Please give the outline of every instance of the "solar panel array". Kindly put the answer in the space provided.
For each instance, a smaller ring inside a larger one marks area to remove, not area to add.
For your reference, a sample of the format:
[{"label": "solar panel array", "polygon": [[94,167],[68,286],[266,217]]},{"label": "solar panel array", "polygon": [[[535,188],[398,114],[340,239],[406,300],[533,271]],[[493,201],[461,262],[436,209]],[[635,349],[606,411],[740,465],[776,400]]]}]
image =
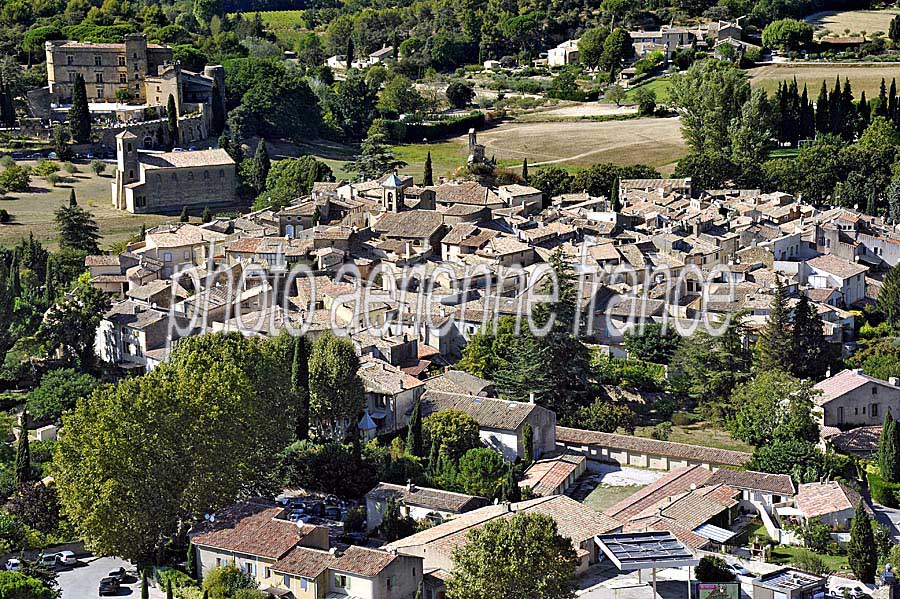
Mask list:
[{"label": "solar panel array", "polygon": [[640,532],[603,535],[597,537],[623,565],[632,562],[665,561],[684,559],[693,559],[692,553],[673,535],[669,532]]}]

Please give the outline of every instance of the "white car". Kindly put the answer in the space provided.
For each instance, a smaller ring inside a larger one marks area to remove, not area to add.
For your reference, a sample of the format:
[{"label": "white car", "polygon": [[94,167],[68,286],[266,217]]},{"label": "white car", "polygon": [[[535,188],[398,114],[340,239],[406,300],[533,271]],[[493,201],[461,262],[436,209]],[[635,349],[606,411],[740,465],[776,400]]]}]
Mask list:
[{"label": "white car", "polygon": [[729,563],[726,568],[736,576],[749,576],[750,572],[745,567],[738,563]]},{"label": "white car", "polygon": [[21,561],[13,558],[8,560],[5,565],[5,569],[8,571],[13,571],[13,572],[21,570]]},{"label": "white car", "polygon": [[57,560],[61,565],[70,566],[77,564],[77,560],[74,553],[71,551],[62,551],[57,554]]}]

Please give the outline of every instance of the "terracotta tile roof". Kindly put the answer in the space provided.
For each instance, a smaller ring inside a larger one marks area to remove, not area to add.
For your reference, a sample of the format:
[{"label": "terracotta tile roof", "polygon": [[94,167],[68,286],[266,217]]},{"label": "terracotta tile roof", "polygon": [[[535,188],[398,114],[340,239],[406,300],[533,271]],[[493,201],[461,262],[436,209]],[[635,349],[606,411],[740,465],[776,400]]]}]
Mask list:
[{"label": "terracotta tile roof", "polygon": [[701,466],[690,466],[673,470],[656,481],[648,485],[604,511],[609,516],[624,521],[636,515],[665,498],[687,490],[694,486],[701,486],[709,480],[712,474],[709,470]]},{"label": "terracotta tile roof", "polygon": [[397,213],[386,213],[372,228],[373,232],[383,235],[405,239],[421,239],[430,237],[440,230],[443,225],[443,217],[439,212],[424,210],[411,210]]},{"label": "terracotta tile roof", "polygon": [[845,369],[829,378],[819,382],[813,387],[822,393],[813,398],[816,404],[821,406],[854,390],[868,383],[872,383],[900,395],[900,389],[891,385],[886,381],[866,375],[859,369]]},{"label": "terracotta tile roof", "polygon": [[292,549],[283,557],[270,566],[273,571],[308,578],[316,578],[331,565],[336,558],[328,551],[297,546]]},{"label": "terracotta tile roof", "polygon": [[519,486],[529,486],[535,495],[544,496],[552,494],[574,473],[583,468],[587,457],[571,454],[563,454],[553,458],[535,461],[525,472]]},{"label": "terracotta tile roof", "polygon": [[245,238],[240,238],[226,244],[225,249],[226,252],[246,253],[255,253],[260,244],[263,242],[263,238],[255,237],[247,237]]},{"label": "terracotta tile roof", "polygon": [[641,452],[650,454],[713,464],[739,467],[745,465],[750,459],[750,454],[736,451],[705,447],[618,434],[597,432],[558,426],[556,430],[556,437],[558,442],[586,445],[598,445],[610,448]]},{"label": "terracotta tile roof", "polygon": [[586,540],[596,535],[615,531],[621,529],[621,523],[598,512],[566,496],[555,495],[511,504],[492,505],[460,515],[444,523],[387,545],[388,548],[398,549],[428,545],[429,549],[450,556],[454,547],[466,544],[468,532],[475,528],[479,528],[489,521],[498,518],[510,518],[516,513],[541,513],[552,517],[557,523],[558,530],[561,535],[570,539],[576,547]]},{"label": "terracotta tile roof", "polygon": [[464,181],[457,183],[445,183],[440,185],[426,188],[435,192],[436,202],[444,204],[456,204],[460,203],[465,204],[482,206],[503,205],[504,203],[495,192],[474,181]]},{"label": "terracotta tile roof", "polygon": [[806,262],[809,266],[836,276],[840,278],[845,279],[868,271],[868,267],[849,262],[832,254],[827,254],[810,259]]},{"label": "terracotta tile roof", "polygon": [[422,408],[424,414],[431,414],[438,411],[449,410],[456,410],[468,413],[480,426],[478,427],[511,431],[517,430],[535,410],[544,409],[534,404],[502,400],[475,396],[428,390],[422,395]]},{"label": "terracotta tile roof", "polygon": [[398,556],[392,554],[382,550],[365,548],[360,546],[352,545],[338,557],[331,567],[332,569],[368,577],[377,576],[380,572],[394,561]]},{"label": "terracotta tile roof", "polygon": [[830,482],[800,484],[795,499],[795,506],[808,518],[814,518],[850,509],[855,509],[861,499],[858,492],[837,481],[829,481]]},{"label": "terracotta tile roof", "polygon": [[405,504],[430,509],[454,513],[463,513],[486,505],[490,502],[486,498],[425,487],[397,485],[382,482],[366,494],[366,498],[383,501],[393,498],[398,501],[402,500]]},{"label": "terracotta tile roof", "polygon": [[795,492],[795,488],[790,476],[785,474],[774,474],[743,470],[718,469],[708,480],[708,484],[724,483],[736,488],[762,491],[784,496],[792,496]]},{"label": "terracotta tile roof", "polygon": [[143,153],[139,154],[140,163],[147,169],[201,167],[207,166],[212,167],[234,165],[234,161],[224,149],[216,148],[212,149],[178,152],[152,153]]},{"label": "terracotta tile roof", "polygon": [[[867,426],[855,428],[845,432],[838,431],[838,434],[831,436],[829,440],[835,449],[843,453],[850,453],[871,454],[876,453],[882,430],[882,426]],[[824,427],[821,436],[825,439],[824,432]]]},{"label": "terracotta tile roof", "polygon": [[449,370],[441,374],[428,378],[424,382],[428,390],[467,395],[489,396],[494,395],[493,391],[494,385],[491,381],[486,380],[466,372],[458,370]]},{"label": "terracotta tile roof", "polygon": [[[720,502],[717,498],[698,489],[688,491],[672,497],[665,498],[631,518],[632,524],[648,518],[655,519],[662,518],[688,530],[693,530],[702,524],[707,523],[719,514],[738,503],[732,499],[726,503]],[[740,492],[735,489],[727,487],[724,495],[734,495]]]},{"label": "terracotta tile roof", "polygon": [[280,559],[316,527],[275,519],[283,510],[267,502],[245,502],[236,504],[217,514],[215,523],[205,522],[198,528],[199,533],[191,539],[193,544],[217,549],[273,559]]},{"label": "terracotta tile roof", "polygon": [[118,255],[89,255],[85,257],[84,263],[85,267],[100,266],[120,266],[120,260]]}]

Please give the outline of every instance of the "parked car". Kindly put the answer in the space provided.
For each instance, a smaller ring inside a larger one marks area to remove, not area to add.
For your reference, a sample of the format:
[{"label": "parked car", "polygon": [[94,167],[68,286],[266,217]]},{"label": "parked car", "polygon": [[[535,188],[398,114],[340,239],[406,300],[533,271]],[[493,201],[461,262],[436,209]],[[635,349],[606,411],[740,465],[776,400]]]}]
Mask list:
[{"label": "parked car", "polygon": [[334,521],[341,520],[342,511],[339,507],[333,506],[329,506],[325,508],[325,517],[331,520],[336,520]]},{"label": "parked car", "polygon": [[4,568],[8,571],[13,571],[13,572],[21,570],[22,565],[20,560],[14,558],[10,558],[6,563]]},{"label": "parked car", "polygon": [[37,160],[43,158],[43,155],[39,152],[29,154],[27,158]]},{"label": "parked car", "polygon": [[98,592],[100,596],[104,595],[117,594],[120,587],[120,582],[118,579],[111,577],[106,577],[100,580]]},{"label": "parked car", "polygon": [[125,579],[126,575],[126,571],[124,567],[119,567],[119,568],[108,573],[108,577],[113,578],[121,582]]},{"label": "parked car", "polygon": [[187,149],[190,151],[195,151],[199,150],[199,147],[195,146],[191,146]]},{"label": "parked car", "polygon": [[750,572],[745,567],[738,563],[729,563],[726,567],[733,575],[738,576],[749,576]]},{"label": "parked car", "polygon": [[12,152],[11,156],[15,159],[22,159],[26,157],[26,156],[25,152],[19,151],[14,151],[16,152]]},{"label": "parked car", "polygon": [[39,566],[45,568],[52,569],[56,567],[58,563],[57,554],[53,553],[54,554],[43,554],[38,558],[37,562]]},{"label": "parked car", "polygon": [[54,151],[52,151],[48,154],[47,158],[52,159],[54,160],[58,158],[58,156],[56,152]]},{"label": "parked car", "polygon": [[74,566],[78,561],[75,555],[72,551],[62,551],[57,554],[57,558],[59,563],[64,566]]}]

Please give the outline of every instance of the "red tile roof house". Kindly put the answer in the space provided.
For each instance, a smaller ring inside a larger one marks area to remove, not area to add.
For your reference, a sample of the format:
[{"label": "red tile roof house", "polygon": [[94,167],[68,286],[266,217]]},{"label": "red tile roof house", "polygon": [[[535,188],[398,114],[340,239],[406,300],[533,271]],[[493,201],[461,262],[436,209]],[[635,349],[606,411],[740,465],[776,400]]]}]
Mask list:
[{"label": "red tile roof house", "polygon": [[201,578],[217,567],[233,563],[257,582],[260,589],[278,596],[286,596],[288,591],[297,599],[320,599],[327,596],[367,599],[413,599],[422,581],[423,563],[421,558],[353,546],[342,552],[329,547],[329,528],[291,522],[283,518],[284,509],[261,499],[236,504],[215,515],[215,521],[202,523],[189,534],[196,552],[196,563]]},{"label": "red tile roof house", "polygon": [[843,430],[861,426],[875,426],[881,425],[888,409],[896,419],[900,415],[900,387],[897,380],[893,378],[887,381],[868,376],[858,369],[846,369],[816,384],[814,388],[820,393],[812,399],[817,404],[820,425],[824,427],[837,427]]}]

